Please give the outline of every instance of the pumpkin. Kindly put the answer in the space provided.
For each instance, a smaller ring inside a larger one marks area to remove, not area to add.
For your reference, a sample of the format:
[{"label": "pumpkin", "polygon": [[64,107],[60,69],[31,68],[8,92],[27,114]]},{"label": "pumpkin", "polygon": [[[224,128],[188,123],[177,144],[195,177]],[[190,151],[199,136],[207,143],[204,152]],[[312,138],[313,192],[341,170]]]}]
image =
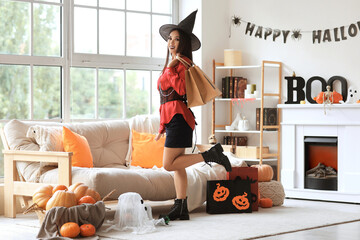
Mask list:
[{"label": "pumpkin", "polygon": [[260,207],[265,208],[269,208],[273,206],[273,202],[272,199],[268,198],[262,198],[262,200],[261,198],[259,202],[260,206]]},{"label": "pumpkin", "polygon": [[100,194],[94,190],[90,188],[83,183],[75,183],[69,187],[69,191],[70,191],[74,192],[76,196],[76,200],[79,201],[82,197],[87,195],[92,197],[94,198],[96,202],[101,200]]},{"label": "pumpkin", "polygon": [[80,226],[80,235],[84,237],[93,236],[95,234],[96,230],[97,229],[93,226],[95,225],[89,224],[84,224]]},{"label": "pumpkin", "polygon": [[250,167],[254,167],[258,169],[258,181],[261,182],[268,182],[272,180],[274,174],[273,169],[270,165],[264,164],[259,164],[257,165],[253,165]]},{"label": "pumpkin", "polygon": [[239,195],[233,198],[232,200],[232,204],[239,210],[245,210],[249,208],[250,207],[250,203],[248,199],[246,198],[247,194],[246,191],[243,195]]},{"label": "pumpkin", "polygon": [[216,183],[217,187],[214,192],[213,195],[213,199],[218,202],[221,201],[225,201],[229,195],[229,189],[223,186],[220,187],[220,183]]},{"label": "pumpkin", "polygon": [[79,205],[83,204],[84,203],[95,204],[96,202],[94,198],[90,196],[86,195],[79,199],[78,204]]},{"label": "pumpkin", "polygon": [[63,190],[59,190],[55,192],[55,193],[49,200],[46,205],[46,210],[48,210],[56,206],[71,207],[77,205],[76,197],[74,193],[69,191]]},{"label": "pumpkin", "polygon": [[80,228],[78,224],[74,222],[68,222],[64,224],[63,224],[60,229],[60,235],[64,237],[72,238],[77,237],[80,233]]},{"label": "pumpkin", "polygon": [[67,186],[63,185],[58,185],[54,187],[52,191],[52,193],[53,195],[56,191],[61,190],[68,190]]},{"label": "pumpkin", "polygon": [[[332,94],[333,97],[330,100],[334,101],[332,102],[335,103],[339,103],[342,99],[343,101],[343,98],[341,94],[335,91],[333,91]],[[317,97],[314,97],[314,99],[318,104],[322,104],[324,99],[324,92],[320,92]]]},{"label": "pumpkin", "polygon": [[37,204],[39,208],[45,209],[48,201],[52,196],[53,194],[52,195],[53,186],[49,185],[45,185],[47,186],[42,186],[35,190],[35,191],[32,197],[33,202]]}]

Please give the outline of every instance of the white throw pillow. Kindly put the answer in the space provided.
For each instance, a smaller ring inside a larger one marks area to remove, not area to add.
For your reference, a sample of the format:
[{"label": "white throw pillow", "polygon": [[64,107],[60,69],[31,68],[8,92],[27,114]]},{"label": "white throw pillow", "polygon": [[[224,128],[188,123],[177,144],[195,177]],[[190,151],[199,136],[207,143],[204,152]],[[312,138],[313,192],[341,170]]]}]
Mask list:
[{"label": "white throw pillow", "polygon": [[33,138],[39,146],[40,147],[39,151],[64,151],[62,139],[62,128],[60,127],[51,127],[36,125],[29,127],[26,137]]}]

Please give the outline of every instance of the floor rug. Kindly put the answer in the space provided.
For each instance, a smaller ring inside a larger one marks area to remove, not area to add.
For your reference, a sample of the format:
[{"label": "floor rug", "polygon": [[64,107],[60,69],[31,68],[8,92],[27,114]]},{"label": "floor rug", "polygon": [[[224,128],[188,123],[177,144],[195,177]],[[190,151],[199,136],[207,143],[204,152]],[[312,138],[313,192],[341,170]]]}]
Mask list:
[{"label": "floor rug", "polygon": [[[360,205],[351,204],[289,199],[286,199],[284,205],[270,208],[259,208],[259,211],[251,213],[235,214],[222,214],[210,215],[205,212],[205,205],[193,211],[190,215],[190,221],[172,221],[166,226],[157,226],[155,232],[140,235],[129,232],[111,230],[107,232],[102,231],[102,227],[97,233],[101,238],[146,240],[151,239],[228,239],[249,239],[275,235],[290,232],[298,231],[326,226],[335,224],[360,220]],[[153,214],[155,219],[161,213],[168,212],[170,205],[161,205],[159,206],[153,206]],[[104,224],[104,229],[109,224]]]}]

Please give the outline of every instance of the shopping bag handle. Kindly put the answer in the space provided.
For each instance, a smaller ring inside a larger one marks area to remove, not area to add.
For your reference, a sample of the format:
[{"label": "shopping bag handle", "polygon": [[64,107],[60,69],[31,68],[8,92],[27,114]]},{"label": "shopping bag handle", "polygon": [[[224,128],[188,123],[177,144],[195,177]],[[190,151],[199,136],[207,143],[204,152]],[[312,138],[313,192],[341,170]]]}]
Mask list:
[{"label": "shopping bag handle", "polygon": [[193,65],[195,65],[190,59],[191,63],[189,63],[184,59],[177,55],[176,56],[177,61],[178,60],[188,68],[189,68]]}]

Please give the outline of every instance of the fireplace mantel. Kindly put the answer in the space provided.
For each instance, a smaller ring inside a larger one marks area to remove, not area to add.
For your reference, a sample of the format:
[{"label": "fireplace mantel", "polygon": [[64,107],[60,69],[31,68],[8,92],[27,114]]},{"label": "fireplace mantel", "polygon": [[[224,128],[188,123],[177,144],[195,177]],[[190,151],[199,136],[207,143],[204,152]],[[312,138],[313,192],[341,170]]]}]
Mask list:
[{"label": "fireplace mantel", "polygon": [[[281,156],[282,161],[281,166],[281,181],[285,189],[287,197],[333,201],[352,202],[360,203],[360,184],[358,183],[360,179],[360,158],[359,154],[360,144],[360,104],[340,104],[326,105],[324,109],[324,104],[279,104],[278,107],[282,109],[281,128],[282,140],[281,147],[282,151]],[[304,189],[304,136],[332,136],[338,138],[338,191]]]}]

